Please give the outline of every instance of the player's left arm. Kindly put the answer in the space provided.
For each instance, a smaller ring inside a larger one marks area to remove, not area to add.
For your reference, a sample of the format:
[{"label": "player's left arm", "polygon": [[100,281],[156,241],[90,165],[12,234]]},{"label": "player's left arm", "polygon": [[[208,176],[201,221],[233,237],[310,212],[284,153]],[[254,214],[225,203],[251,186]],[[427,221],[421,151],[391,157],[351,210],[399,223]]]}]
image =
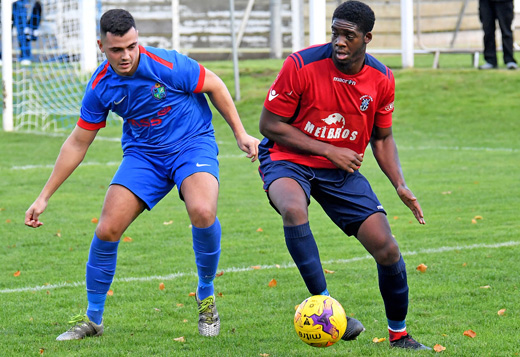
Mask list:
[{"label": "player's left arm", "polygon": [[258,155],[258,150],[259,140],[256,138],[248,135],[242,123],[232,98],[224,82],[215,74],[206,68],[205,73],[204,83],[200,92],[206,93],[212,103],[226,121],[232,130],[238,145],[241,150],[247,153],[247,157],[251,159],[252,162],[256,160]]},{"label": "player's left arm", "polygon": [[370,141],[373,153],[381,169],[389,179],[395,188],[399,196],[412,212],[420,224],[425,224],[423,213],[420,205],[417,199],[410,189],[407,187],[402,170],[395,141],[393,136],[391,127],[385,128],[375,126]]}]

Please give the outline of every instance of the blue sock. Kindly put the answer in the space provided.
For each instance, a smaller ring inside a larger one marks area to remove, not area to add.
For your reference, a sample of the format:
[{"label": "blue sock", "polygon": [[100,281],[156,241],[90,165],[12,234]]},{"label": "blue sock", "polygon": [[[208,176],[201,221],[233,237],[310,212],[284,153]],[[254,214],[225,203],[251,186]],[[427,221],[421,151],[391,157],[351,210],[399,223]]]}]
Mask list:
[{"label": "blue sock", "polygon": [[400,321],[396,321],[388,319],[387,318],[388,324],[388,328],[393,331],[396,332],[406,331],[406,325],[405,320]]},{"label": "blue sock", "polygon": [[195,253],[195,258],[199,280],[198,282],[197,295],[200,301],[205,299],[205,298],[214,294],[214,288],[213,283],[217,270],[221,249],[220,243],[221,239],[221,226],[217,217],[214,224],[206,228],[198,228],[192,225],[193,249]]},{"label": "blue sock", "polygon": [[117,256],[117,251],[119,242],[102,241],[94,234],[90,249],[89,258],[86,267],[86,283],[88,304],[87,313],[88,319],[99,325],[102,321],[106,296],[114,277],[116,268]]},{"label": "blue sock", "polygon": [[[408,304],[408,294],[409,288],[408,288],[405,262],[401,256],[399,261],[392,265],[388,266],[384,266],[377,264],[380,291],[384,302],[387,319],[390,321],[396,322],[396,328],[405,323],[404,322],[407,314]],[[389,327],[393,329],[392,326],[389,321]]]},{"label": "blue sock", "polygon": [[313,295],[317,295],[325,291],[327,287],[325,278],[321,263],[317,246],[308,222],[304,224],[296,226],[284,226],[285,239],[288,250],[297,266],[304,281],[309,291]]}]

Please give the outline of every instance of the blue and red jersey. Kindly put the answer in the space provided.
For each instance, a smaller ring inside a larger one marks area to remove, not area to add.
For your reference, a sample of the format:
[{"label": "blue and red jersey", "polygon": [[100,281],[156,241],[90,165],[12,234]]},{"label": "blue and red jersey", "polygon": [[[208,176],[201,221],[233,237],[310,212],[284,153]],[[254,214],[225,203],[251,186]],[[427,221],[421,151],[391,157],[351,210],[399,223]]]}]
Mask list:
[{"label": "blue and red jersey", "polygon": [[[280,72],[268,92],[264,105],[267,110],[279,116],[290,118],[289,124],[297,128],[313,139],[329,143],[336,146],[349,148],[358,153],[364,153],[371,137],[373,126],[384,128],[391,127],[394,104],[395,83],[392,71],[369,54],[365,54],[365,64],[361,71],[354,75],[346,75],[337,69],[332,60],[332,43],[322,45],[313,46],[292,54],[286,59]],[[316,168],[335,168],[337,167],[324,157],[304,154],[278,144],[265,138],[260,145],[268,149],[270,160],[285,160]]]},{"label": "blue and red jersey", "polygon": [[194,60],[175,51],[139,46],[140,57],[137,71],[131,76],[120,76],[114,71],[106,59],[97,69],[89,82],[83,99],[78,126],[90,130],[95,130],[105,126],[108,113],[112,111],[123,118],[123,133],[121,139],[123,150],[135,148],[147,154],[162,155],[176,152],[192,137],[203,135],[215,136],[212,124],[212,114],[204,94],[200,93],[204,83],[205,69]]}]

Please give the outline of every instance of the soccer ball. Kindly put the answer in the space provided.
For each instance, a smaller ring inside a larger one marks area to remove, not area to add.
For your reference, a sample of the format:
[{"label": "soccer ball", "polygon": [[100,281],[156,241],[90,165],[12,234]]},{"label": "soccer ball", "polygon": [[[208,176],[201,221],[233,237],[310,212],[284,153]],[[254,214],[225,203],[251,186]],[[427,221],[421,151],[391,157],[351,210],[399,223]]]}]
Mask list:
[{"label": "soccer ball", "polygon": [[336,300],[329,296],[319,295],[314,295],[304,300],[297,309],[294,318],[294,325],[296,332],[302,341],[313,347],[328,347],[339,341],[345,332],[347,327],[346,313],[340,303]]}]

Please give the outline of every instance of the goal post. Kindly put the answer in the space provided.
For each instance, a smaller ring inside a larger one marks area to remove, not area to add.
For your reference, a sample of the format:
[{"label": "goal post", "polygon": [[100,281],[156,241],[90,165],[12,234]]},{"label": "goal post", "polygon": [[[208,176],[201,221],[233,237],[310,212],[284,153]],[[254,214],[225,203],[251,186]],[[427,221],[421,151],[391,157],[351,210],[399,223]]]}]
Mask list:
[{"label": "goal post", "polygon": [[[97,33],[97,23],[101,6],[101,0],[23,0],[23,15],[13,13],[19,6],[13,10],[12,1],[2,1],[2,80],[4,85],[2,114],[4,131],[33,131],[66,130],[72,128],[77,121],[86,84],[102,59],[101,54],[96,45]],[[30,28],[34,15],[34,8],[37,2],[41,8],[36,31]],[[14,24],[10,16],[17,16],[18,23]],[[22,50],[22,45],[29,45],[29,50]],[[20,37],[20,27],[24,35],[32,37]],[[30,54],[29,60],[26,53]]]}]

